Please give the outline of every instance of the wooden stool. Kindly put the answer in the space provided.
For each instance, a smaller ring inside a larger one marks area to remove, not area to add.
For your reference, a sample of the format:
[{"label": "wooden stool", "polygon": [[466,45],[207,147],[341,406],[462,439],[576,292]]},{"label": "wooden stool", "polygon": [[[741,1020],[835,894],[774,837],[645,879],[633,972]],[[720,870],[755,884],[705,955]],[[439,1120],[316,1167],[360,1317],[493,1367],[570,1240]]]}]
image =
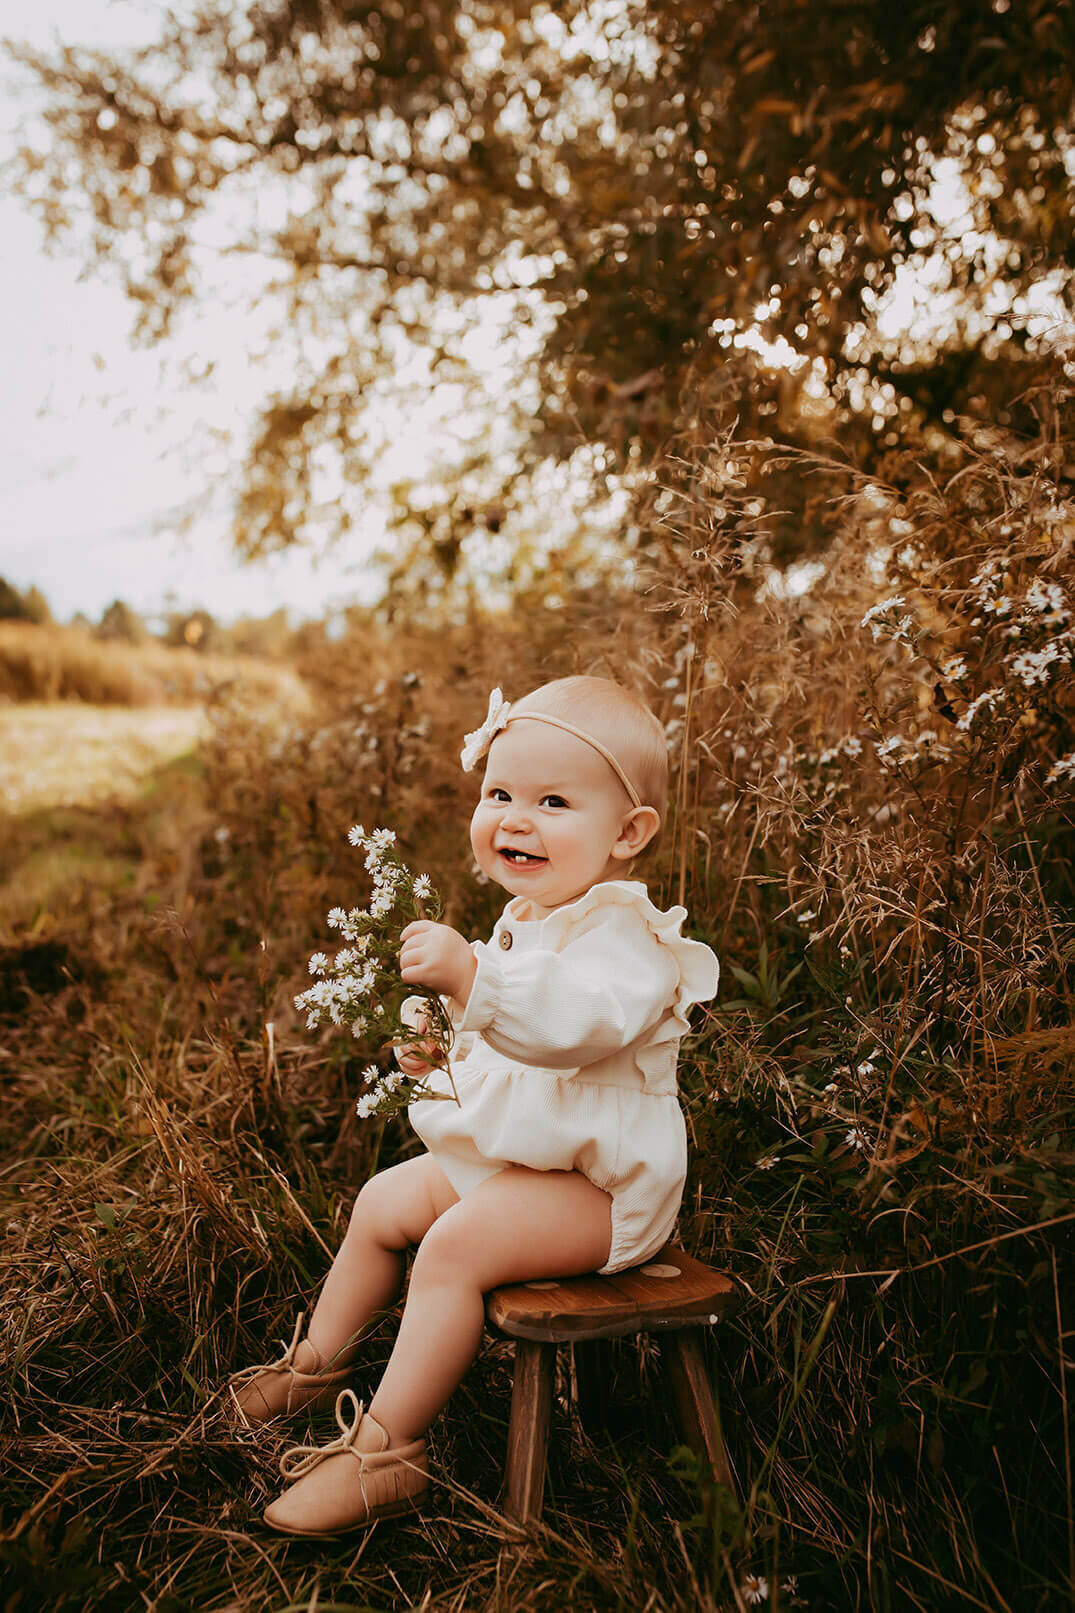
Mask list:
[{"label": "wooden stool", "polygon": [[721,1320],[739,1304],[740,1292],[731,1278],[710,1268],[670,1244],[643,1266],[610,1275],[593,1275],[499,1287],[486,1294],[486,1318],[492,1326],[515,1340],[514,1376],[505,1477],[505,1512],[521,1523],[541,1516],[557,1345],[654,1331],[660,1338],[662,1362],[685,1443],[709,1466],[716,1484],[733,1485],[700,1343],[701,1327]]}]

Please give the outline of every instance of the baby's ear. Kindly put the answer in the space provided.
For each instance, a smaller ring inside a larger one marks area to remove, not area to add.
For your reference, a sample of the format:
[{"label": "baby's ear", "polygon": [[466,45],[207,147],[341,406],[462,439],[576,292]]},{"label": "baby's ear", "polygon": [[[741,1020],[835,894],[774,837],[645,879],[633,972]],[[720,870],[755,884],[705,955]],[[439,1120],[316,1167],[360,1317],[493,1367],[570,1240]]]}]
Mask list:
[{"label": "baby's ear", "polygon": [[639,855],[660,829],[660,816],[653,807],[641,806],[633,809],[623,820],[619,837],[611,849],[611,856],[618,860],[629,860]]}]

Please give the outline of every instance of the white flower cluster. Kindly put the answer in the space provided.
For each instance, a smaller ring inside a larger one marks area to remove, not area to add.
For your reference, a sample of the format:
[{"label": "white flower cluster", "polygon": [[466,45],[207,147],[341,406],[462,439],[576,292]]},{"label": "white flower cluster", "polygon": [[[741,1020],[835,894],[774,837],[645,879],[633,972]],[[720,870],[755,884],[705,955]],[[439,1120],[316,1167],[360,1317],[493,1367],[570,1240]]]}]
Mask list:
[{"label": "white flower cluster", "polygon": [[949,747],[939,740],[937,732],[926,728],[913,737],[894,735],[881,742],[875,742],[874,749],[882,768],[889,770],[912,762],[949,760],[951,753]]},{"label": "white flower cluster", "polygon": [[1051,667],[1058,664],[1070,664],[1074,647],[1069,639],[1052,639],[1038,650],[1022,652],[1009,660],[1010,668],[1028,689],[1043,685],[1048,681]]},{"label": "white flower cluster", "polygon": [[327,914],[327,923],[347,944],[330,961],[324,952],[314,952],[309,961],[309,972],[317,982],[294,999],[296,1008],[306,1014],[306,1028],[312,1031],[327,1020],[335,1026],[348,1024],[357,1039],[369,1025],[369,1010],[380,1018],[379,1008],[368,1003],[386,966],[373,950],[375,937],[371,933],[409,890],[417,902],[433,895],[428,875],[413,878],[394,852],[397,837],[391,829],[376,829],[369,834],[358,824],[347,833],[351,846],[366,849],[365,869],[372,875],[373,886],[369,909],[335,907]]},{"label": "white flower cluster", "polygon": [[[394,963],[399,931],[410,919],[440,916],[441,904],[428,875],[413,876],[397,854],[395,832],[380,828],[368,834],[360,824],[349,830],[349,844],[365,852],[365,867],[373,882],[368,909],[334,907],[326,919],[343,943],[331,960],[325,952],[315,952],[308,962],[314,983],[294,999],[296,1008],[305,1013],[307,1030],[327,1023],[350,1026],[354,1038],[360,1038],[376,1020],[379,1039],[398,1048],[412,1039],[412,1022],[403,1020],[404,998],[411,995],[403,985]],[[397,1110],[416,1096],[445,1097],[446,1093],[426,1090],[422,1079],[410,1080],[397,1068],[383,1073],[372,1063],[363,1072],[368,1089],[358,1100],[356,1110],[360,1117]],[[436,993],[417,988],[424,999],[435,1063],[449,1074],[450,1023]]]},{"label": "white flower cluster", "polygon": [[395,1070],[382,1073],[376,1065],[370,1065],[361,1073],[370,1089],[360,1097],[356,1104],[356,1113],[361,1118],[367,1118],[391,1102],[404,1080],[402,1072]]},{"label": "white flower cluster", "polygon": [[[895,642],[903,642],[909,647],[914,648],[915,619],[906,609],[906,601],[902,596],[896,595],[870,608],[862,619],[860,625],[864,627],[869,626],[874,643],[888,637]],[[903,609],[904,615],[897,615]]]},{"label": "white flower cluster", "polygon": [[1004,690],[998,688],[993,688],[982,693],[974,700],[960,718],[957,725],[960,731],[966,733],[970,731],[979,713],[984,708],[988,713],[995,704],[1003,699]]}]

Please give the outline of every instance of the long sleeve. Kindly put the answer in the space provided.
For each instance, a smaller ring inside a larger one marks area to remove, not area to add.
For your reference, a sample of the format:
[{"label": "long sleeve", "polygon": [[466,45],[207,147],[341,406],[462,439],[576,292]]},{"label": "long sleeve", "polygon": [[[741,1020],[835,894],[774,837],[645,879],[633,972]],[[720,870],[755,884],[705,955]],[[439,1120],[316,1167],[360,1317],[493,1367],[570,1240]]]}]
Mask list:
[{"label": "long sleeve", "polygon": [[589,1065],[629,1045],[660,1021],[674,998],[681,973],[677,961],[644,924],[622,908],[608,908],[599,921],[559,951],[528,949],[514,956],[481,943],[475,946],[477,973],[458,1028],[464,1032],[475,1031],[504,1056],[554,1070]]}]

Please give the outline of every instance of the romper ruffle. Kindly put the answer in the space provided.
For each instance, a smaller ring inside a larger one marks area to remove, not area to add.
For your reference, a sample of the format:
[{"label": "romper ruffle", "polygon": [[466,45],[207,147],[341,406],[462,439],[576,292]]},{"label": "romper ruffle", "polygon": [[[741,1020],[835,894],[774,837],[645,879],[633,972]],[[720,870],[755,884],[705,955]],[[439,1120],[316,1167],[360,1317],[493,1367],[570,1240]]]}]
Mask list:
[{"label": "romper ruffle", "polygon": [[[478,969],[465,1010],[459,1018],[452,1073],[460,1101],[421,1100],[408,1109],[412,1124],[460,1197],[510,1164],[579,1171],[612,1198],[612,1241],[605,1273],[642,1263],[669,1240],[680,1208],[687,1165],[686,1128],[676,1093],[675,1065],[690,1006],[715,995],[718,963],[710,948],[680,935],[685,909],[659,910],[638,881],[608,881],[542,920],[522,922],[513,917],[519,898],[508,904],[488,943],[473,943]],[[451,1090],[443,1073],[429,1077],[438,1090]],[[572,958],[557,966],[550,958],[570,948]],[[528,967],[526,958],[537,951],[543,956]],[[547,1062],[523,1056],[531,1048]],[[510,951],[500,944],[510,931]]]}]

